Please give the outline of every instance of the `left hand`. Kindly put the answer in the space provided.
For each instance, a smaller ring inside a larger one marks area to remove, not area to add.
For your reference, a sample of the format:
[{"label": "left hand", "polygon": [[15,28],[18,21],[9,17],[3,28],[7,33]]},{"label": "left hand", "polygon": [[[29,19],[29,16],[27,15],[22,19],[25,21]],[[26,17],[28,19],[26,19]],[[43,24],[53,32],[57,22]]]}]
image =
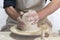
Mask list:
[{"label": "left hand", "polygon": [[17,25],[18,30],[19,29],[22,29],[23,30],[25,26],[25,24],[23,20],[19,17],[17,19],[18,24],[17,22],[18,27]]},{"label": "left hand", "polygon": [[29,13],[27,14],[28,22],[29,20],[32,24],[36,24],[38,22],[39,18],[37,12],[33,10],[30,10],[26,13]]}]

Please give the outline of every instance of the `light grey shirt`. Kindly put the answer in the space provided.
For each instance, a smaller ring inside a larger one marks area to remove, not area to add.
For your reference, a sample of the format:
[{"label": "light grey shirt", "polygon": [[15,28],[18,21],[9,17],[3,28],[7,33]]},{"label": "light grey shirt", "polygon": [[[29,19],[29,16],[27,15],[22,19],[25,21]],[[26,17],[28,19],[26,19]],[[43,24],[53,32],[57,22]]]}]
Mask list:
[{"label": "light grey shirt", "polygon": [[30,9],[38,11],[38,10],[42,9],[45,5],[45,0],[16,0],[16,8],[20,10],[30,10]]}]

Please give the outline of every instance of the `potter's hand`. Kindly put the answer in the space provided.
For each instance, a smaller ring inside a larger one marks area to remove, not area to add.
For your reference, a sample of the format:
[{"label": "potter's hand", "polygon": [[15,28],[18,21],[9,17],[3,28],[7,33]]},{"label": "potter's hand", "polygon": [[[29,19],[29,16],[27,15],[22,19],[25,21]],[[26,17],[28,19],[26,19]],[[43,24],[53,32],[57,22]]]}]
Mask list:
[{"label": "potter's hand", "polygon": [[17,22],[18,27],[16,28],[20,29],[23,29],[25,25],[25,24],[19,16],[17,19],[18,24]]},{"label": "potter's hand", "polygon": [[28,22],[29,20],[32,24],[36,24],[38,22],[39,18],[37,12],[33,10],[30,10],[26,13],[29,13],[27,14]]}]

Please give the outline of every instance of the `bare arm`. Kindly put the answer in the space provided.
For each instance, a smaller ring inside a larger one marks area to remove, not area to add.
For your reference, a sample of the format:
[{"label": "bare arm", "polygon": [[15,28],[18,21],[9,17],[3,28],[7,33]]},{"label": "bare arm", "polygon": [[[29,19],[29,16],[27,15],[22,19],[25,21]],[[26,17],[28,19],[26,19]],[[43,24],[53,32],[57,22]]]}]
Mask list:
[{"label": "bare arm", "polygon": [[10,6],[10,7],[5,8],[5,10],[10,17],[15,20],[17,20],[17,18],[21,15],[19,14],[18,13],[13,7],[14,6]]},{"label": "bare arm", "polygon": [[51,0],[53,1],[49,3],[46,7],[39,11],[41,12],[38,12],[38,17],[39,15],[40,19],[42,19],[53,13],[55,11],[60,7],[60,0]]}]

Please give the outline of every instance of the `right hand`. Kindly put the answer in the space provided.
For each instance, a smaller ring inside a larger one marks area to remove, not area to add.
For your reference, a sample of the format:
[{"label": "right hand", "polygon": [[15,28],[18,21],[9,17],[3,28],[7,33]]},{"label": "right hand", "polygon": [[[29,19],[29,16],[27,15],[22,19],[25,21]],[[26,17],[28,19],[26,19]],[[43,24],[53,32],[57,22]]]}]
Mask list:
[{"label": "right hand", "polygon": [[36,24],[39,20],[39,18],[37,12],[34,10],[30,10],[27,12],[27,16],[26,14],[28,21],[32,24]]},{"label": "right hand", "polygon": [[16,28],[20,29],[24,29],[25,24],[21,18],[19,16],[17,20],[18,24],[17,22],[18,27]]}]

